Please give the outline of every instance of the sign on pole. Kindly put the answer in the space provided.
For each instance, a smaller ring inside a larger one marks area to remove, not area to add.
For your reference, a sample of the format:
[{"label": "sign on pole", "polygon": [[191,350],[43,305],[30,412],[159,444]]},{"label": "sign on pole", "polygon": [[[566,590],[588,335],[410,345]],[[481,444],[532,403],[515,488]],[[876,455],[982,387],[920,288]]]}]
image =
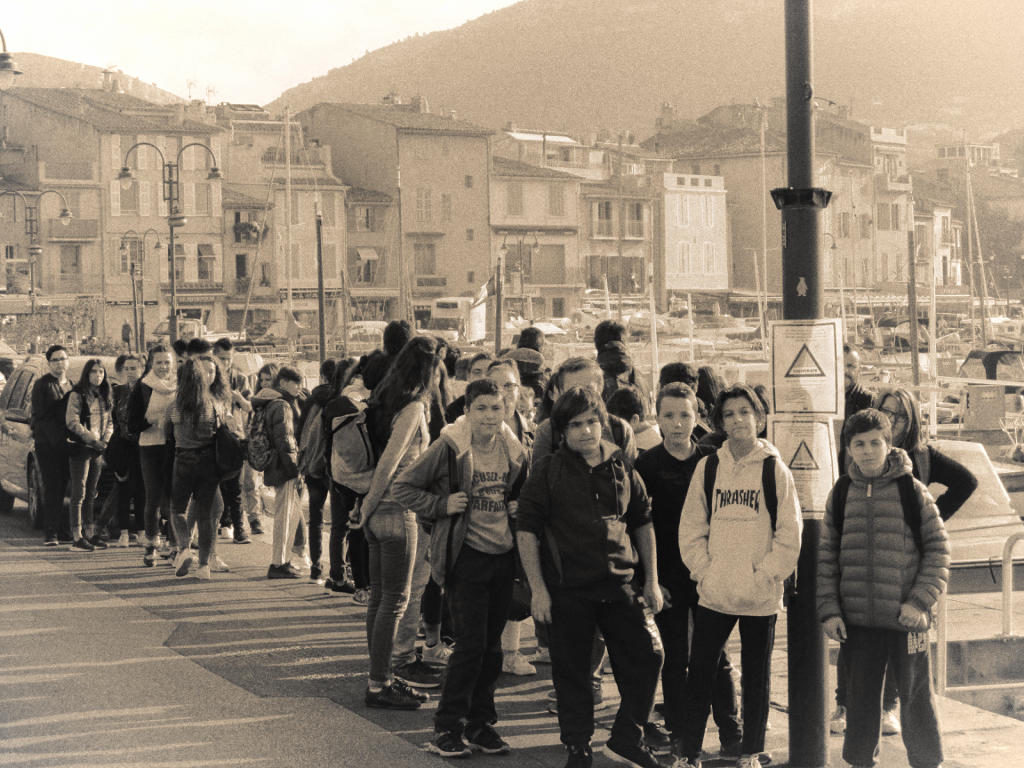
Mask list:
[{"label": "sign on pole", "polygon": [[842,374],[843,357],[841,320],[836,319],[790,320],[775,321],[770,324],[773,414],[799,414],[821,416],[842,416],[844,407],[844,382]]},{"label": "sign on pole", "polygon": [[838,478],[835,438],[835,431],[832,418],[801,419],[784,416],[768,416],[768,439],[777,449],[782,459],[791,471],[804,518],[823,519],[828,494]]}]

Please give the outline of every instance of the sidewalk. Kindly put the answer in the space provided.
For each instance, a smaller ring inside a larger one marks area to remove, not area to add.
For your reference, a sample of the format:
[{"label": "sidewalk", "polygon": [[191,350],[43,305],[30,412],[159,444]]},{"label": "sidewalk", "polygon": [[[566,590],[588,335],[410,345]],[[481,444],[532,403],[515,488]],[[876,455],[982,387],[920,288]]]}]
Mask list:
[{"label": "sidewalk", "polygon": [[[305,581],[268,581],[269,535],[246,547],[220,541],[220,554],[234,569],[208,583],[175,578],[170,567],[141,568],[141,548],[77,554],[41,546],[41,536],[28,529],[20,506],[0,523],[0,766],[184,768],[194,766],[442,766],[442,760],[419,750],[431,734],[432,701],[419,712],[370,711],[362,704],[366,667],[364,608]],[[538,677],[501,677],[498,694],[499,728],[515,749],[500,765],[562,768],[556,718],[545,710],[550,671],[541,665]],[[948,768],[987,768],[1012,761],[1010,749],[1024,743],[1024,724],[946,699],[941,701]],[[773,706],[768,747],[776,765],[786,765],[787,747],[785,627],[781,621],[773,664]],[[895,768],[908,766],[899,737],[884,738],[880,765]],[[830,737],[833,765],[839,765],[840,738]],[[599,726],[609,726],[615,709],[599,713]],[[705,748],[717,752],[715,730],[710,728]],[[614,696],[614,683],[606,675],[605,696]],[[598,753],[594,765],[609,766],[612,761]],[[599,729],[594,744],[602,745],[607,732]]]}]

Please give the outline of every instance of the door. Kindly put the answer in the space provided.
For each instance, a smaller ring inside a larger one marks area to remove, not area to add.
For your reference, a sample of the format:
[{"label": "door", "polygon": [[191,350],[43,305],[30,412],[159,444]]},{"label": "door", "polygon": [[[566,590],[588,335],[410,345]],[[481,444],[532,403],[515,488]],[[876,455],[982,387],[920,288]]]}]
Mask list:
[{"label": "door", "polygon": [[26,467],[27,459],[32,447],[32,440],[30,424],[32,386],[35,380],[35,372],[26,368],[16,372],[5,389],[0,403],[7,400],[0,419],[0,471],[5,487],[23,499],[27,496],[26,479]]}]

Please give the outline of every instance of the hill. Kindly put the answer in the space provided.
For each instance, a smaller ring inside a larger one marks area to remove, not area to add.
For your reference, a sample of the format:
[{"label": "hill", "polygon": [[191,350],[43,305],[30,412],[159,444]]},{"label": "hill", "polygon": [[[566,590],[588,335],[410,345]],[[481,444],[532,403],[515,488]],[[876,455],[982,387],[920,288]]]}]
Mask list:
[{"label": "hill", "polygon": [[[455,110],[459,117],[496,129],[511,120],[521,125],[583,132],[599,126],[650,134],[661,102],[672,102],[680,117],[695,117],[721,103],[762,101],[784,94],[784,0],[526,0],[448,30],[410,38],[369,53],[352,63],[286,91],[269,106],[275,112],[287,105],[295,112],[322,101],[375,103],[387,92],[425,95],[434,111]],[[1024,59],[1018,51],[1020,9],[1018,0],[899,0],[828,0],[815,4],[815,94],[852,106],[855,119],[893,127],[920,121],[948,122],[985,136],[1024,124]]]},{"label": "hill", "polygon": [[[98,89],[104,86],[104,68],[79,63],[33,53],[11,53],[22,73],[16,80],[15,87],[56,88],[77,88]],[[120,88],[124,93],[153,103],[164,104],[184,101],[179,96],[161,89],[154,84],[149,84],[121,72],[113,72],[110,76],[117,80]]]}]

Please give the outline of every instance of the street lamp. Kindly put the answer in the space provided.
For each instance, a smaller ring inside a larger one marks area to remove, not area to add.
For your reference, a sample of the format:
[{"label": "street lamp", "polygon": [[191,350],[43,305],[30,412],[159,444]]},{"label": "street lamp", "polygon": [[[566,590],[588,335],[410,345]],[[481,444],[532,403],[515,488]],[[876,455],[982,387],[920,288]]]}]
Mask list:
[{"label": "street lamp", "polygon": [[141,146],[149,146],[159,155],[163,170],[163,199],[168,203],[168,217],[169,235],[168,256],[170,276],[170,313],[169,326],[170,342],[174,342],[178,337],[177,296],[174,244],[176,228],[183,227],[188,221],[179,208],[180,192],[179,169],[181,157],[185,150],[194,147],[202,148],[213,161],[207,178],[213,180],[223,178],[217,166],[217,159],[210,147],[198,142],[192,142],[181,147],[177,153],[174,163],[167,161],[159,147],[149,142],[136,142],[125,152],[124,165],[118,175],[122,188],[126,190],[130,188],[134,177],[128,165],[128,158],[132,151]]},{"label": "street lamp", "polygon": [[0,45],[2,45],[2,52],[0,52],[0,90],[5,90],[13,84],[16,76],[22,74],[18,69],[11,55],[7,51],[6,42],[1,30],[0,33]]},{"label": "street lamp", "polygon": [[[509,255],[512,250],[508,244],[509,233],[504,233],[501,249],[501,255],[506,269],[510,272],[509,276],[511,284],[511,293],[518,293],[521,305],[521,311],[524,317],[527,313],[526,308],[525,281],[532,272],[532,259],[535,251],[539,250],[539,243],[536,232],[524,232],[513,238],[516,256],[514,260],[509,260]],[[530,270],[526,269],[526,260],[524,256],[524,246],[531,235],[534,241],[528,245],[530,256]],[[517,278],[512,280],[513,274],[518,274]]]},{"label": "street lamp", "polygon": [[[5,190],[0,192],[0,197],[11,196],[15,200],[12,204],[13,218],[16,221],[16,200],[21,199],[25,214],[25,231],[29,238],[30,296],[32,314],[36,312],[36,287],[35,268],[43,253],[42,246],[38,243],[39,227],[39,221],[36,215],[36,208],[30,205],[27,196],[19,190]],[[63,226],[68,226],[73,217],[66,199],[62,193],[56,190],[49,189],[41,191],[36,201],[40,203],[45,194],[54,194],[59,196],[64,204],[58,218]]]},{"label": "street lamp", "polygon": [[[140,316],[139,304],[140,300],[139,295],[144,293],[144,281],[145,247],[146,237],[151,233],[156,236],[155,250],[162,248],[158,231],[149,227],[141,236],[140,252],[138,262],[133,258],[129,260],[131,250],[128,243],[140,240],[139,233],[131,229],[122,234],[119,252],[123,260],[129,262],[129,273],[132,286],[133,314],[136,343],[136,352],[142,352],[145,333],[144,315]],[[144,294],[142,302],[144,308]]]}]

